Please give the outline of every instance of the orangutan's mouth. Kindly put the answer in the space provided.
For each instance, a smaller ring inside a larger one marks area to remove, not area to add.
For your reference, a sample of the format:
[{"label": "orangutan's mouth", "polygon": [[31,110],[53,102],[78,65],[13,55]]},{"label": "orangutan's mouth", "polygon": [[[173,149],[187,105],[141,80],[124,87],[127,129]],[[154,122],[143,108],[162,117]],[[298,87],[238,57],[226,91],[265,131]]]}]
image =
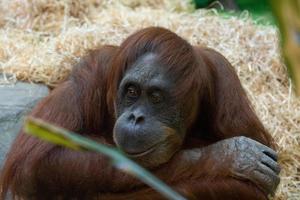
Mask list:
[{"label": "orangutan's mouth", "polygon": [[144,156],[151,153],[155,151],[159,145],[161,145],[162,142],[159,142],[153,145],[147,149],[141,152],[134,153],[130,153],[126,152],[126,156],[127,155],[130,157],[135,158]]}]

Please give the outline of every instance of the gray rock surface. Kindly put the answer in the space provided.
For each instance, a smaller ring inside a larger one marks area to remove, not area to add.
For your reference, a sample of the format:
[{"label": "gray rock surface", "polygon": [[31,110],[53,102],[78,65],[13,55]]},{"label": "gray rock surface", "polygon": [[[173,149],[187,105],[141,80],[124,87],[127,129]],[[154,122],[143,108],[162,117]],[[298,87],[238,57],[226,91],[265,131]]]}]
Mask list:
[{"label": "gray rock surface", "polygon": [[32,84],[20,82],[15,83],[17,84],[9,85],[0,85],[0,169],[3,164],[4,159],[7,152],[12,142],[18,133],[22,125],[24,117],[34,106],[38,101],[49,93],[48,87],[38,84]]}]

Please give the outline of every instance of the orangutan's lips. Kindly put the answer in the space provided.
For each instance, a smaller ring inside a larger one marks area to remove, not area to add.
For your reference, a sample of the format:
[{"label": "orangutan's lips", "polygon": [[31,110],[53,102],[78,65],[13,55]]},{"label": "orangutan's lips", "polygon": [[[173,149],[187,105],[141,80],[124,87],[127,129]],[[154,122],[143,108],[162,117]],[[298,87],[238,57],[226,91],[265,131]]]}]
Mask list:
[{"label": "orangutan's lips", "polygon": [[134,158],[143,156],[148,154],[154,151],[155,151],[155,149],[163,142],[159,142],[155,144],[144,151],[135,153],[127,153],[126,151],[126,155],[128,155],[130,157]]}]

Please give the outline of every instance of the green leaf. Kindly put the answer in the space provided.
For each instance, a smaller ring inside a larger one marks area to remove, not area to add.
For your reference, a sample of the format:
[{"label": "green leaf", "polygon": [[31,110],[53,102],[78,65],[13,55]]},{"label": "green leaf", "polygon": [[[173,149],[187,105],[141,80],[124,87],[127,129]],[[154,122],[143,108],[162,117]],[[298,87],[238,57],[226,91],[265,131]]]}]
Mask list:
[{"label": "green leaf", "polygon": [[58,127],[54,126],[39,119],[31,118],[27,118],[24,129],[26,133],[37,137],[41,139],[52,143],[70,148],[76,150],[86,150],[101,153],[111,158],[113,165],[119,169],[124,171],[136,177],[156,190],[169,199],[180,200],[186,199],[173,190],[159,179],[151,174],[151,173],[123,155],[115,149],[102,144],[77,134]]},{"label": "green leaf", "polygon": [[281,36],[281,41],[283,56],[286,62],[290,76],[295,86],[296,95],[300,95],[300,0],[290,0],[284,1],[270,0],[270,4],[272,5],[272,9],[278,23],[278,26],[280,30]]}]

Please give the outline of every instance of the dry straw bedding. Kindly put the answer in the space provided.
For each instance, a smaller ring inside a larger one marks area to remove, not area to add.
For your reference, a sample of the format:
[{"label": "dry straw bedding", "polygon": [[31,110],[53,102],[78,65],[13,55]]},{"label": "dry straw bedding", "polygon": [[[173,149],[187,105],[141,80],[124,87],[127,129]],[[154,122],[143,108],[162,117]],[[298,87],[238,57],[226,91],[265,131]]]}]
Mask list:
[{"label": "dry straw bedding", "polygon": [[[27,81],[44,83],[51,86],[55,86],[69,74],[73,63],[88,50],[104,44],[118,44],[131,33],[141,28],[149,26],[162,26],[171,29],[195,45],[205,45],[220,51],[233,64],[252,103],[260,118],[276,140],[279,146],[280,162],[283,168],[281,175],[282,180],[275,199],[300,199],[300,99],[294,96],[291,84],[286,74],[286,70],[279,54],[277,30],[273,27],[256,25],[245,15],[238,18],[223,19],[211,11],[193,11],[188,1],[173,0],[149,0],[145,1],[129,0],[115,1],[105,0],[67,1],[51,0],[1,0],[0,5],[0,72],[6,72],[12,74],[17,79]],[[14,80],[9,79],[0,84]]]}]

